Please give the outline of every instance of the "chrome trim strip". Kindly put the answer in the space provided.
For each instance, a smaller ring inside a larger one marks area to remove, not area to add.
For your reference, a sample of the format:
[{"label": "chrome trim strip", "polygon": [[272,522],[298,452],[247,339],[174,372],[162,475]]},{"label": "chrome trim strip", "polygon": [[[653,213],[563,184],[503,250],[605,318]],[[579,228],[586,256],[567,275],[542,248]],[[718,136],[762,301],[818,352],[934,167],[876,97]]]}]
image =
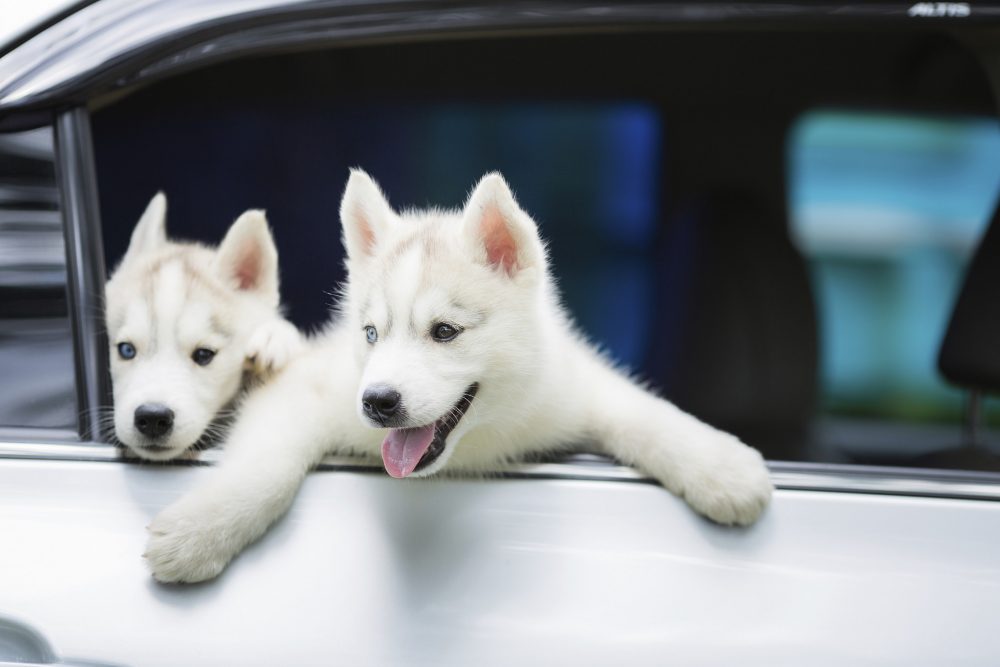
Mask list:
[{"label": "chrome trim strip", "polygon": [[84,439],[99,439],[100,407],[110,405],[109,361],[105,334],[103,300],[105,278],[104,259],[89,116],[86,109],[78,107],[58,115],[55,125],[55,159],[65,239],[67,267],[67,296],[73,333],[79,434]]},{"label": "chrome trim strip", "polygon": [[776,461],[768,463],[775,485],[782,489],[948,498],[989,500],[1000,501],[1000,473],[990,472],[871,466],[859,466],[844,464],[825,464]]},{"label": "chrome trim strip", "polygon": [[29,442],[42,444],[47,443],[70,443],[77,444],[80,440],[78,432],[74,429],[68,428],[26,427],[0,425],[0,443],[7,442]]},{"label": "chrome trim strip", "polygon": [[113,461],[120,460],[117,449],[109,445],[95,442],[62,443],[33,441],[28,438],[14,440],[10,439],[0,442],[0,459],[64,460],[69,461]]},{"label": "chrome trim strip", "polygon": [[[829,492],[1000,501],[1000,473],[936,470],[787,462],[779,461],[768,463],[776,487],[783,490]],[[604,481],[654,484],[653,480],[637,471],[596,456],[582,455],[560,463],[527,463],[508,466],[488,476],[493,478]],[[0,440],[0,459],[61,460],[65,461],[126,462],[115,447],[98,442],[60,443],[33,441],[29,437]],[[375,461],[339,456],[329,456],[318,466],[319,471],[382,474],[382,466]],[[182,460],[165,464],[141,463],[145,465],[213,465],[219,462],[223,454],[221,450],[203,451],[198,460]]]}]

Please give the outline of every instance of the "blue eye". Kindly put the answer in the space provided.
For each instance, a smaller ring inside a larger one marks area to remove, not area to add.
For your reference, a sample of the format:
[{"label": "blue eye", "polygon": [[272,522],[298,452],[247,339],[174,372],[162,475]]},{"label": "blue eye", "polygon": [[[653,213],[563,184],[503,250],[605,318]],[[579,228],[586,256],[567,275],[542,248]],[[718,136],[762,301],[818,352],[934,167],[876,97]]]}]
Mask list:
[{"label": "blue eye", "polygon": [[117,345],[117,349],[120,357],[125,360],[132,360],[136,355],[136,349],[130,342],[122,342]]},{"label": "blue eye", "polygon": [[197,348],[192,354],[192,360],[197,364],[201,366],[205,366],[209,364],[217,353],[215,351],[205,348]]},{"label": "blue eye", "polygon": [[378,340],[378,334],[376,328],[373,326],[369,325],[364,327],[364,329],[368,343],[373,344]]}]

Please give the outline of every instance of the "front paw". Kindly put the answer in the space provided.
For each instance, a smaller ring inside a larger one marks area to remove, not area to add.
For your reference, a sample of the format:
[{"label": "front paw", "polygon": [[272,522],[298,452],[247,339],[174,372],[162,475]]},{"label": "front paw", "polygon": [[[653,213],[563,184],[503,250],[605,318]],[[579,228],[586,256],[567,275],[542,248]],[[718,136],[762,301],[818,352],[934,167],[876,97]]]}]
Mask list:
[{"label": "front paw", "polygon": [[214,578],[224,569],[231,557],[224,542],[223,534],[207,520],[207,515],[196,507],[187,507],[181,502],[169,507],[156,516],[148,528],[150,536],[144,556],[155,579],[164,583],[194,583]]},{"label": "front paw", "polygon": [[302,336],[296,327],[283,319],[275,319],[267,322],[256,329],[250,337],[245,354],[248,366],[257,376],[266,376],[281,370],[301,349],[303,345]]},{"label": "front paw", "polygon": [[706,450],[688,472],[682,492],[683,497],[695,510],[718,523],[728,525],[749,525],[756,521],[769,503],[773,489],[768,470],[760,453],[744,444],[734,437],[723,434],[717,441],[706,445]]}]

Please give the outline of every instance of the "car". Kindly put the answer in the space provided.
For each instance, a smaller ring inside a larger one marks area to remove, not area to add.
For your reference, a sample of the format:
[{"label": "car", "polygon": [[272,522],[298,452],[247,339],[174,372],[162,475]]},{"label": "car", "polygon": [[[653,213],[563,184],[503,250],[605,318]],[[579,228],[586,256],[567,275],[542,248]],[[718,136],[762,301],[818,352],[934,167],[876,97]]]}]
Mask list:
[{"label": "car", "polygon": [[[871,4],[484,2],[98,1],[63,4],[0,49],[0,662],[91,665],[314,664],[628,664],[993,665],[999,656],[1000,412],[988,396],[1000,387],[996,277],[1000,247],[996,45],[1000,6],[961,3]],[[110,399],[101,297],[104,280],[124,251],[132,226],[155,191],[168,192],[172,235],[214,242],[241,210],[266,207],[280,252],[287,313],[304,331],[321,326],[343,269],[336,212],[348,168],[358,164],[378,178],[397,206],[460,203],[470,183],[489,169],[502,170],[546,237],[567,304],[587,335],[684,409],[743,438],[767,456],[777,492],[763,519],[748,529],[715,526],[638,472],[591,454],[513,464],[488,476],[399,481],[363,461],[330,457],[309,477],[289,513],[213,582],[165,586],[152,580],[142,558],[149,520],[208,474],[225,453],[211,448],[195,459],[155,465],[124,458],[105,430]]]}]

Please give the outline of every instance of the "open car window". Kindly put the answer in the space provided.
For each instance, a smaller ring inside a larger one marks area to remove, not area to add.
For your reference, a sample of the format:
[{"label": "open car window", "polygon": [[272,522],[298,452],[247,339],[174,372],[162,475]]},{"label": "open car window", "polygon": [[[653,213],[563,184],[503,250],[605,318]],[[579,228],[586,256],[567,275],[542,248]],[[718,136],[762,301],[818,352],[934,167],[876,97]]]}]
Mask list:
[{"label": "open car window", "polygon": [[[822,100],[860,99],[903,109],[900,118],[921,117],[935,109],[948,140],[904,128],[892,144],[891,132],[864,130],[878,140],[871,154],[856,140],[846,160],[904,162],[903,170],[876,169],[890,188],[927,192],[928,148],[977,173],[979,211],[991,211],[997,170],[982,147],[963,155],[957,148],[990,136],[991,87],[973,55],[955,40],[916,34],[855,34],[850,55],[832,48],[844,35],[773,32],[745,34],[583,35],[347,48],[240,59],[183,73],[94,104],[92,120],[105,252],[110,270],[124,252],[132,227],[152,193],[163,189],[171,200],[168,227],[173,235],[216,243],[241,210],[266,208],[281,255],[283,293],[291,319],[305,330],[319,327],[328,317],[331,290],[343,277],[337,208],[349,167],[362,166],[381,182],[397,207],[462,203],[472,183],[486,171],[501,170],[547,239],[566,304],[584,332],[610,355],[683,409],[746,440],[772,460],[913,465],[932,448],[961,446],[961,394],[944,386],[932,367],[942,318],[950,310],[964,262],[986,219],[963,210],[960,228],[940,227],[943,247],[923,253],[943,282],[934,282],[934,320],[903,320],[878,330],[893,360],[877,351],[878,368],[895,368],[861,391],[842,375],[860,362],[843,345],[872,345],[872,337],[849,322],[869,300],[886,320],[927,276],[891,295],[895,278],[857,283],[858,292],[838,301],[842,283],[831,283],[829,229],[815,226],[830,198],[850,206],[851,184],[830,171],[822,130],[809,130],[802,116]],[[876,239],[862,215],[856,227],[833,226],[869,259],[874,252],[897,258],[906,233]],[[662,67],[656,80],[613,63],[685,61],[690,68]],[[802,74],[786,53],[800,53],[812,72],[809,86],[790,90],[781,83]],[[734,79],[730,66],[735,52],[759,65]],[[910,214],[929,200],[926,196],[902,206]],[[953,139],[972,126],[973,139]],[[963,468],[962,461],[933,465]],[[837,338],[846,327],[854,338]]]}]

